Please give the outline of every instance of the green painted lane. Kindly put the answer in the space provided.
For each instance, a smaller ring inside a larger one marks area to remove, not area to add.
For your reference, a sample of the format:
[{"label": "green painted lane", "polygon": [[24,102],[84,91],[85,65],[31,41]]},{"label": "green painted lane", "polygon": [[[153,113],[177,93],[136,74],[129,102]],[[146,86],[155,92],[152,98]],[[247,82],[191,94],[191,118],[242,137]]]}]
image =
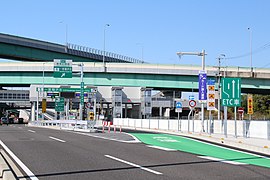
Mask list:
[{"label": "green painted lane", "polygon": [[183,137],[174,135],[162,134],[154,134],[134,133],[130,133],[133,135],[144,143],[149,145],[172,149],[195,154],[202,156],[207,156],[217,158],[226,161],[231,161],[241,163],[265,167],[270,168],[270,159],[266,157],[258,156],[254,154],[247,153],[211,144]]}]

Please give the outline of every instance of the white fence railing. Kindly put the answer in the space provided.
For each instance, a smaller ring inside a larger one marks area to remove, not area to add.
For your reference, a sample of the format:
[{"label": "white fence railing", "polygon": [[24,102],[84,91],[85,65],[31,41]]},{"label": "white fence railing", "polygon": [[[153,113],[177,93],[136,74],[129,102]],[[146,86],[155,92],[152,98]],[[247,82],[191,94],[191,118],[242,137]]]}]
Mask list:
[{"label": "white fence railing", "polygon": [[92,128],[93,130],[93,128],[98,126],[102,126],[102,121],[94,121],[76,120],[48,120],[44,121],[32,121],[28,123],[33,126],[38,126],[43,127],[48,126],[57,128],[61,129],[72,130],[83,130],[87,131]]},{"label": "white fence railing", "polygon": [[[161,119],[140,119],[118,118],[114,118],[114,125],[117,125],[125,127],[129,127],[149,129],[165,130],[172,131],[195,132],[202,132],[202,124],[201,120],[193,120]],[[240,137],[250,137],[268,139],[270,140],[270,121],[249,120],[239,121],[241,120],[236,121],[236,128],[235,125],[235,120],[227,120],[227,135],[236,135]],[[212,121],[211,126],[209,126],[209,120],[205,120],[203,125],[205,132],[219,134],[224,134],[224,124],[222,120],[216,120]]]},{"label": "white fence railing", "polygon": [[[191,132],[202,132],[202,124],[201,120],[191,120],[163,119],[141,119],[119,118],[114,118],[113,125],[124,127],[129,127],[147,129],[174,131]],[[236,135],[239,137],[248,137],[268,139],[270,140],[270,121],[251,120],[247,120],[241,121],[240,120],[236,121],[236,127],[234,120],[227,120],[227,135]],[[47,126],[56,127],[61,129],[74,130],[88,130],[95,127],[102,127],[102,121],[96,121],[74,120],[49,120],[47,121],[35,121],[29,122],[30,125],[37,126]],[[213,120],[210,127],[209,120],[205,120],[203,125],[205,132],[217,134],[224,134],[224,122],[221,120]]]}]

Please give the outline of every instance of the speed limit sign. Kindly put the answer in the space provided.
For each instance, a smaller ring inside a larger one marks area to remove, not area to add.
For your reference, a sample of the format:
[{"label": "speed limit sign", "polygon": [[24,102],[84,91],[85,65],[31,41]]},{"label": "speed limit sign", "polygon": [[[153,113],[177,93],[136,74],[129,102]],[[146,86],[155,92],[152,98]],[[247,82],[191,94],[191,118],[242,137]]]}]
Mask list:
[{"label": "speed limit sign", "polygon": [[192,108],[194,108],[196,105],[196,101],[194,100],[190,100],[189,102],[189,106]]}]

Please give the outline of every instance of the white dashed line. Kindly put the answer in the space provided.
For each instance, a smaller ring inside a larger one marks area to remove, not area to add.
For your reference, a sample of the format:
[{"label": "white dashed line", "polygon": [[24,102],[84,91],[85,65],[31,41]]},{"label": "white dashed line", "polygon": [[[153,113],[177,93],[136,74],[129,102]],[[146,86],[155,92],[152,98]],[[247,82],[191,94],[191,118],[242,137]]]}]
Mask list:
[{"label": "white dashed line", "polygon": [[129,165],[134,167],[141,168],[139,169],[144,170],[157,175],[161,175],[163,174],[157,171],[152,170],[148,168],[146,168],[136,164],[123,160],[109,155],[105,155],[105,157],[118,161]]},{"label": "white dashed line", "polygon": [[147,145],[147,147],[158,149],[166,151],[176,151],[178,150],[167,148],[156,146]]},{"label": "white dashed line", "polygon": [[66,141],[60,139],[50,136],[49,137],[49,138],[57,141],[65,143]]},{"label": "white dashed line", "polygon": [[238,165],[246,165],[248,164],[244,163],[233,161],[226,160],[212,157],[206,156],[197,156],[200,158],[211,160],[225,163],[229,164]]},{"label": "white dashed line", "polygon": [[36,131],[31,130],[27,130],[30,132],[35,133]]}]

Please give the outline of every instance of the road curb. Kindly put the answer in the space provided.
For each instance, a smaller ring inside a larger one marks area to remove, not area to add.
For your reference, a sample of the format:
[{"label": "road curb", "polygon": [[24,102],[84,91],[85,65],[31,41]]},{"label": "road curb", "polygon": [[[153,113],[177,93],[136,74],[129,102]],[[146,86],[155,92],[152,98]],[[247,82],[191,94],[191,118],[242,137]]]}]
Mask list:
[{"label": "road curb", "polygon": [[10,168],[4,157],[2,153],[3,150],[1,148],[0,153],[0,179],[3,180],[15,180],[17,179]]}]

